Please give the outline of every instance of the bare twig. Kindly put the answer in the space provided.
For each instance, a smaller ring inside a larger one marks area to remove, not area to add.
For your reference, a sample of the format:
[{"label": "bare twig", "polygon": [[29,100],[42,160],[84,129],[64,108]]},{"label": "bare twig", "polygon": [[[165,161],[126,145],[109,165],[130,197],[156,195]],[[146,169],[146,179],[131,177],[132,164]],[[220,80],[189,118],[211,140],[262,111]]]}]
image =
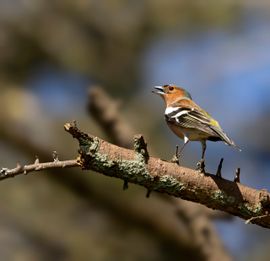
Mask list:
[{"label": "bare twig", "polygon": [[252,221],[265,218],[268,217],[269,219],[270,215],[268,213],[267,214],[255,217],[249,218],[251,219],[246,220],[245,224],[250,224]]},{"label": "bare twig", "polygon": [[57,161],[41,163],[36,159],[36,161],[32,164],[21,166],[23,165],[17,164],[16,168],[11,169],[5,168],[0,169],[0,180],[6,179],[7,178],[14,177],[21,174],[27,174],[31,172],[35,172],[43,170],[48,169],[65,168],[78,167],[79,165],[76,160]]}]

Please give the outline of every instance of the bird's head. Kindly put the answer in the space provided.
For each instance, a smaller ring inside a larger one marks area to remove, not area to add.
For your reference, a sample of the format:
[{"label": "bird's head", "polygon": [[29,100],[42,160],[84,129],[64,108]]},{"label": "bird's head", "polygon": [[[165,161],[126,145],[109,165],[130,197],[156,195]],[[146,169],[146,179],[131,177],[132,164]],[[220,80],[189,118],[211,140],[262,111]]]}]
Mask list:
[{"label": "bird's head", "polygon": [[154,93],[160,95],[164,100],[166,104],[170,104],[175,102],[176,101],[184,98],[187,99],[192,100],[192,98],[189,92],[188,92],[184,89],[180,87],[178,87],[172,84],[165,84],[167,85],[159,86],[155,86],[153,92]]}]

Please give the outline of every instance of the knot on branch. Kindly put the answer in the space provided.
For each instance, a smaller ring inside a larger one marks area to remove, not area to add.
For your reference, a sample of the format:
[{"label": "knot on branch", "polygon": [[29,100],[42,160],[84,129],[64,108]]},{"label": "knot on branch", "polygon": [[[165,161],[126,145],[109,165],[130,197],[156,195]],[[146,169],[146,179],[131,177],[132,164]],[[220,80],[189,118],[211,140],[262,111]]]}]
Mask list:
[{"label": "knot on branch", "polygon": [[147,164],[149,159],[149,154],[147,148],[147,144],[144,139],[142,135],[140,134],[138,134],[134,136],[134,148],[135,152],[141,156],[142,156],[143,161]]}]

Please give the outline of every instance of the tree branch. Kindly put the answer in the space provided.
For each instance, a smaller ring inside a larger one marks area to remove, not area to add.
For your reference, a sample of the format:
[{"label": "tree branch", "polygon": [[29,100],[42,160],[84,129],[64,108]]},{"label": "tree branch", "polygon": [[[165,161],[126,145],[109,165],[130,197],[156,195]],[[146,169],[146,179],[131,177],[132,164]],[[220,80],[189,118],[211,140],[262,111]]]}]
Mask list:
[{"label": "tree branch", "polygon": [[[66,123],[64,129],[79,141],[80,149],[80,157],[76,160],[59,161],[55,159],[53,162],[41,163],[36,161],[34,164],[22,166],[20,165],[13,169],[2,168],[0,171],[0,179],[4,179],[31,172],[32,171],[38,171],[50,168],[67,168],[80,166],[86,170],[93,170],[108,176],[120,178],[129,182],[143,186],[151,190],[167,194],[187,200],[199,203],[213,209],[218,209],[247,220],[249,223],[253,223],[263,227],[270,228],[270,215],[268,215],[270,208],[270,194],[265,190],[258,190],[227,180],[223,179],[211,174],[203,175],[197,171],[176,165],[150,156],[146,162],[145,157],[145,151],[141,152],[139,143],[135,143],[136,150],[131,150],[119,147],[93,136],[87,134],[79,130],[74,123]],[[141,139],[140,137],[140,144],[144,144]],[[136,140],[139,140],[137,135]]]},{"label": "tree branch", "polygon": [[65,130],[78,140],[80,145],[80,154],[79,163],[83,169],[94,170],[108,176],[120,178],[129,182],[141,185],[151,190],[169,194],[187,200],[199,203],[213,209],[218,209],[247,220],[253,223],[270,229],[270,217],[268,213],[270,209],[270,196],[268,192],[264,190],[256,190],[238,183],[223,179],[211,174],[202,175],[197,171],[176,165],[150,156],[147,164],[143,155],[137,152],[119,147],[111,144],[96,137],[81,132],[74,124],[68,123],[65,126]]}]

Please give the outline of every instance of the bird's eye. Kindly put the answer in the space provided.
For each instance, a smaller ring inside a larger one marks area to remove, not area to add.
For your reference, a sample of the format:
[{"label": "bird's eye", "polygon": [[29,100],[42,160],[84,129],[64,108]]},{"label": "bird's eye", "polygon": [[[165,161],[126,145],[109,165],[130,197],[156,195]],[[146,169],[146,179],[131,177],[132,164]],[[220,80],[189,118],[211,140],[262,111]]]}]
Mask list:
[{"label": "bird's eye", "polygon": [[173,86],[169,86],[169,90],[172,91],[174,90],[174,87]]}]

